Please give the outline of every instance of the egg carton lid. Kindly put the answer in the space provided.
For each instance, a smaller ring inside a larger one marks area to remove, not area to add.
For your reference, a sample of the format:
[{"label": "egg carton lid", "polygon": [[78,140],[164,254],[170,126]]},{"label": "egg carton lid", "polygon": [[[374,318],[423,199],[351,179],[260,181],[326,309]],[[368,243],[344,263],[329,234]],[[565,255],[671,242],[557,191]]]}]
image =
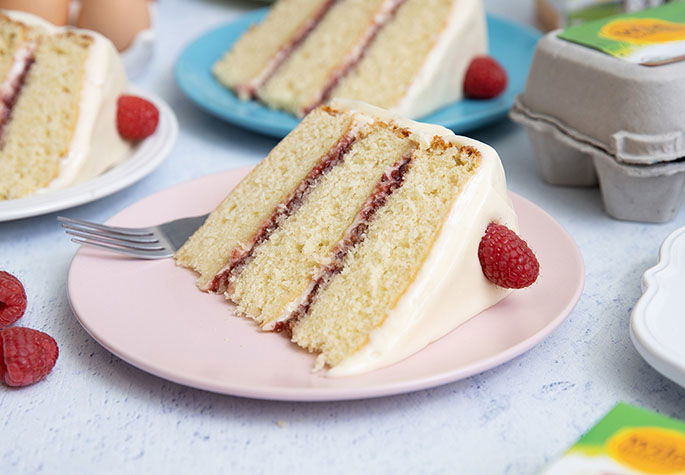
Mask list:
[{"label": "egg carton lid", "polygon": [[604,150],[618,161],[629,164],[646,165],[677,160],[685,156],[685,61],[658,66],[645,66],[622,60],[596,50],[561,39],[557,36],[561,30],[557,30],[544,36],[538,44],[524,93],[517,98],[517,107],[528,115],[554,124],[576,140]]}]

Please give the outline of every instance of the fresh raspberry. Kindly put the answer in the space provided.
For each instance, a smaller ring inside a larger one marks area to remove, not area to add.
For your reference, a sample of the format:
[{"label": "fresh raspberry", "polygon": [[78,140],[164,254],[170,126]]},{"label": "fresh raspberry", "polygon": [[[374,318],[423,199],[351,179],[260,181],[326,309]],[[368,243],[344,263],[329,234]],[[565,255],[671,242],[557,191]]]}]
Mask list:
[{"label": "fresh raspberry", "polygon": [[478,255],[483,272],[488,280],[501,287],[505,288],[518,289],[528,287],[536,281],[539,274],[539,263],[535,255],[525,242],[514,232],[505,226],[491,222],[487,228],[486,232],[479,244]]},{"label": "fresh raspberry", "polygon": [[499,95],[506,89],[507,83],[507,74],[504,68],[493,58],[489,56],[478,56],[473,59],[466,72],[464,82],[464,93],[466,97],[474,99],[488,99],[493,98]]},{"label": "fresh raspberry", "polygon": [[18,387],[31,385],[41,380],[51,371],[55,364],[59,353],[58,347],[54,339],[43,332],[23,327],[9,327],[0,331],[0,380],[4,380],[6,385]]},{"label": "fresh raspberry", "polygon": [[17,321],[25,313],[27,302],[27,297],[23,286],[17,278],[6,272],[0,270],[0,328],[11,324]]},{"label": "fresh raspberry", "polygon": [[150,102],[140,97],[128,95],[123,95],[118,98],[117,107],[117,125],[119,133],[124,140],[137,141],[142,140],[154,133],[157,128],[159,120],[159,112],[156,106]]}]

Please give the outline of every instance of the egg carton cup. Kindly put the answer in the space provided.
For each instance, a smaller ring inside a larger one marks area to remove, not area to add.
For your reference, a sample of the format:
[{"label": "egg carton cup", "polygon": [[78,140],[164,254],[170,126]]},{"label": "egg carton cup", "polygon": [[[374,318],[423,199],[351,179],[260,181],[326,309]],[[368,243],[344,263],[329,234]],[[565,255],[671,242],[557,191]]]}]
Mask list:
[{"label": "egg carton cup", "polygon": [[578,141],[604,150],[620,163],[646,165],[678,160],[685,156],[685,61],[652,67],[635,64],[559,38],[557,30],[546,35],[539,42],[524,93],[519,98],[520,105],[533,117],[554,123]]},{"label": "egg carton cup", "polygon": [[555,185],[578,186],[599,186],[606,211],[612,217],[622,220],[657,223],[667,222],[675,217],[685,200],[685,161],[675,161],[644,165],[639,165],[623,163],[606,151],[590,143],[578,140],[575,133],[550,120],[534,117],[517,101],[510,113],[511,119],[525,127],[531,142],[538,170],[545,181]]}]

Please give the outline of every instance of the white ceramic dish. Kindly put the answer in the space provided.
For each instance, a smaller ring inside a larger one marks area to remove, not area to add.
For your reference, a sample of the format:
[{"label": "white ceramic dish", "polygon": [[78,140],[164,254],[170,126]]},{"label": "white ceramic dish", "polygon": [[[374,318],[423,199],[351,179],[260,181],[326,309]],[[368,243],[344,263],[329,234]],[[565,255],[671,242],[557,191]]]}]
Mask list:
[{"label": "white ceramic dish", "polygon": [[658,264],[645,272],[642,283],[643,295],[638,301],[632,312],[630,331],[632,342],[645,360],[664,376],[685,387],[685,316],[683,312],[685,301],[685,227],[678,229],[668,236],[662,245]]},{"label": "white ceramic dish", "polygon": [[21,199],[0,201],[0,222],[40,215],[65,209],[90,202],[109,195],[129,186],[152,172],[167,156],[175,143],[178,133],[178,122],[172,110],[162,99],[135,89],[131,93],[145,98],[154,103],[160,111],[160,121],[155,133],[133,148],[129,158],[96,178],[62,189],[39,193]]}]

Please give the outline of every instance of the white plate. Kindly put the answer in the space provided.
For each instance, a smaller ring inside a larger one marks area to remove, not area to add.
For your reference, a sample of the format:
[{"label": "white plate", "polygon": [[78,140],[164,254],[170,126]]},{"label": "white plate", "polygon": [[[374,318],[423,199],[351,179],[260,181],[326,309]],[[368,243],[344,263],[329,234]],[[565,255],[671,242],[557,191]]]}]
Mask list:
[{"label": "white plate", "polygon": [[126,188],[147,175],[160,165],[172,149],[178,134],[178,123],[173,111],[163,100],[153,95],[134,89],[131,93],[146,98],[156,105],[160,113],[159,125],[155,133],[133,148],[130,157],[123,162],[99,176],[85,182],[65,188],[36,194],[20,199],[0,201],[0,222],[40,215],[69,208],[93,201]]},{"label": "white plate", "polygon": [[645,272],[642,283],[643,295],[634,307],[632,314],[630,332],[633,343],[645,360],[664,376],[685,387],[685,291],[685,226],[668,236],[662,245],[658,264]]}]

